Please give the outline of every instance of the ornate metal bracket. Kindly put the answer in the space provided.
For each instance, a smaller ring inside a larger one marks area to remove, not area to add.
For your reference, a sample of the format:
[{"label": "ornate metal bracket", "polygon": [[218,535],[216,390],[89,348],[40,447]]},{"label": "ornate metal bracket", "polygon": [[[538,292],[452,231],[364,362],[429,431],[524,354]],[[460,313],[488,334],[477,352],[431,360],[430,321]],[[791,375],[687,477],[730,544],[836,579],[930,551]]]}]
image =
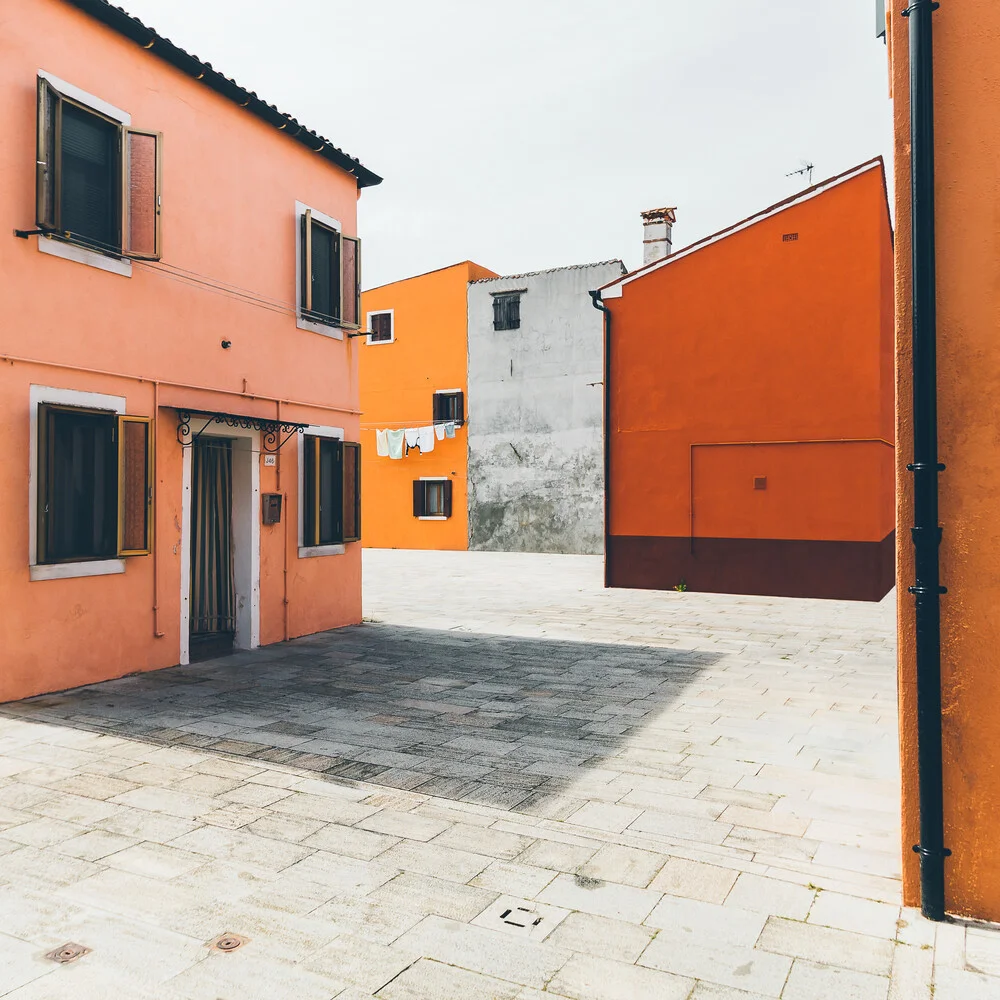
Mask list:
[{"label": "ornate metal bracket", "polygon": [[[275,454],[294,436],[303,432],[310,425],[285,421],[279,421],[247,416],[204,411],[178,411],[177,439],[182,447],[190,447],[205,431],[211,424],[220,424],[235,428],[255,430],[261,433],[261,447],[264,452]],[[194,419],[206,421],[196,433],[191,434],[191,424]]]}]

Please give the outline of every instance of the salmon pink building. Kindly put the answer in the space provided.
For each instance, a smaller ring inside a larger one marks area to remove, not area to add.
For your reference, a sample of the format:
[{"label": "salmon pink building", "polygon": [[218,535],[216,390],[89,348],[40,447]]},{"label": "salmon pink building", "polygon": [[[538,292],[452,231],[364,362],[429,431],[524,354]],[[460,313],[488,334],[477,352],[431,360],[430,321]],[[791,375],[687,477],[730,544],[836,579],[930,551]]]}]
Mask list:
[{"label": "salmon pink building", "polygon": [[647,264],[601,288],[594,303],[606,310],[606,579],[609,586],[878,601],[892,587],[894,531],[893,483],[894,439],[892,234],[882,161],[878,158],[841,174],[687,248],[671,253],[672,208],[645,213]]},{"label": "salmon pink building", "polygon": [[6,8],[0,43],[0,210],[7,234],[0,242],[0,421],[6,441],[0,496],[8,514],[0,542],[0,702],[264,644],[360,621],[360,456],[356,333],[360,326],[360,251],[355,215],[360,190],[381,180],[358,161],[105,0],[26,0]]}]

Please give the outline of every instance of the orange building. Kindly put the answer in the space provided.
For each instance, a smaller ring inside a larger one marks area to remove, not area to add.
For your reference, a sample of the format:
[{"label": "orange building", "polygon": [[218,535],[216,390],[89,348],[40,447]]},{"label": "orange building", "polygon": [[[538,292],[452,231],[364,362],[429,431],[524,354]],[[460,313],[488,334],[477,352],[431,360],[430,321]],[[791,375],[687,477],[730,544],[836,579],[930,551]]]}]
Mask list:
[{"label": "orange building", "polygon": [[[897,383],[899,453],[897,457],[900,735],[901,739],[904,901],[936,919],[948,914],[1000,922],[1000,842],[994,829],[1000,809],[1000,773],[996,753],[1000,734],[1000,465],[997,461],[1000,420],[1000,176],[996,151],[1000,108],[1000,8],[983,0],[936,4],[916,0],[905,18],[893,7],[887,19],[895,132]],[[923,546],[921,566],[915,561],[914,526]]]},{"label": "orange building", "polygon": [[0,490],[6,521],[0,539],[0,702],[185,662],[196,655],[268,643],[361,620],[358,472],[359,407],[355,331],[360,327],[356,211],[360,189],[381,180],[356,160],[104,0],[28,0],[5,7],[0,44],[0,208],[8,233],[0,242],[0,421],[7,443]]},{"label": "orange building", "polygon": [[648,212],[647,225],[660,226],[646,248],[662,246],[666,255],[605,286],[607,416],[606,581],[609,586],[869,600],[879,600],[893,585],[893,511],[892,238],[882,162],[879,158],[833,178],[676,253],[669,254],[671,211]]},{"label": "orange building", "polygon": [[[465,262],[368,290],[362,294],[362,314],[369,333],[361,352],[362,465],[365,488],[362,509],[366,547],[464,550],[468,548],[467,470],[468,444],[464,429],[467,414],[468,282],[497,275],[478,264]],[[454,421],[455,437],[435,440],[432,452],[402,448],[406,458],[397,461],[378,454],[376,432],[383,429],[400,434],[407,429]]]}]

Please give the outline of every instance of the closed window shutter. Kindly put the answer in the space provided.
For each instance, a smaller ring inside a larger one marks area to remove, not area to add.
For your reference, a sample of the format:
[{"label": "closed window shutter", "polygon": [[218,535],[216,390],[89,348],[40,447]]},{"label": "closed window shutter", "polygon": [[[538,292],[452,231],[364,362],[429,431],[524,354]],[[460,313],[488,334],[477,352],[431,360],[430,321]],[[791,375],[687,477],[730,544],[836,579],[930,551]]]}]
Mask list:
[{"label": "closed window shutter", "polygon": [[361,536],[360,478],[361,474],[360,451],[360,443],[347,442],[343,443],[343,542],[359,541]]},{"label": "closed window shutter", "polygon": [[503,321],[503,300],[498,296],[493,297],[494,325],[494,330],[499,331],[504,329]]},{"label": "closed window shutter", "polygon": [[418,517],[425,516],[425,485],[423,481],[418,480],[413,482],[413,516]]},{"label": "closed window shutter", "polygon": [[161,256],[160,245],[160,165],[162,136],[158,133],[126,128],[124,134],[124,161],[123,168],[125,195],[124,199],[125,217],[123,228],[123,254],[133,258],[155,260]]},{"label": "closed window shutter", "polygon": [[148,555],[151,551],[152,539],[152,481],[151,470],[152,460],[151,417],[118,416],[118,487],[119,509],[118,552],[122,556]]},{"label": "closed window shutter", "polygon": [[305,546],[319,546],[319,521],[318,517],[319,505],[319,437],[306,435],[304,439],[303,458],[303,539]]},{"label": "closed window shutter", "polygon": [[443,489],[443,513],[445,517],[452,517],[452,503],[453,483],[450,479],[442,483]]},{"label": "closed window shutter", "polygon": [[300,274],[301,278],[300,299],[300,310],[308,313],[312,308],[312,261],[310,232],[311,228],[311,210],[307,209],[300,218]]},{"label": "closed window shutter", "polygon": [[435,393],[432,398],[433,415],[432,418],[435,423],[444,421],[444,406],[445,398],[443,394]]}]

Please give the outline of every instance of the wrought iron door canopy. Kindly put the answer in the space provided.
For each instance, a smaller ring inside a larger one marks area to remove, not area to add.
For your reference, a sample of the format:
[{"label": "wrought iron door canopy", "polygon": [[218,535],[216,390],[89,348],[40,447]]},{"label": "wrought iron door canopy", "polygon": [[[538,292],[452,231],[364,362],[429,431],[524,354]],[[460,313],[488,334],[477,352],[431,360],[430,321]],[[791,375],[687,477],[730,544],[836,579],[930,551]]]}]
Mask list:
[{"label": "wrought iron door canopy", "polygon": [[[258,431],[261,435],[261,450],[268,453],[276,453],[296,434],[301,434],[310,425],[282,420],[280,421],[257,417],[207,411],[194,411],[178,410],[177,440],[183,447],[190,447],[205,431],[211,424],[219,424],[231,427]],[[196,433],[191,434],[191,420],[202,420],[206,421]]]}]

